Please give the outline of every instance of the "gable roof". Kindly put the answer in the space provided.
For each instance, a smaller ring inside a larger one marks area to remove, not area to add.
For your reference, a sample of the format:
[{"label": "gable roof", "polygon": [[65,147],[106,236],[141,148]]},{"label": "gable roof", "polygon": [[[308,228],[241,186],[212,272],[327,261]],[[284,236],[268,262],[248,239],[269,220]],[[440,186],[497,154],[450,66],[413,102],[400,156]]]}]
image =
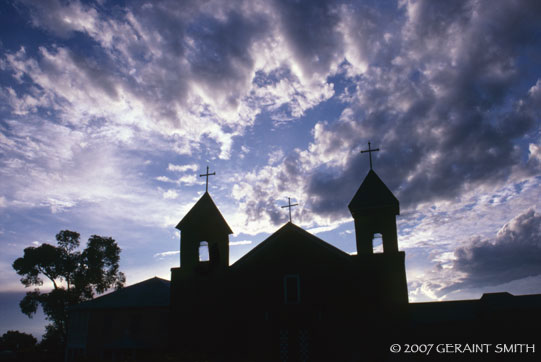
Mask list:
[{"label": "gable roof", "polygon": [[271,247],[276,240],[281,238],[288,237],[299,239],[301,238],[310,242],[319,247],[324,248],[332,255],[333,255],[348,261],[350,260],[350,255],[348,254],[308,232],[291,222],[287,222],[287,223],[238,260],[230,267],[236,267],[242,265],[248,260],[266,251],[270,247]]},{"label": "gable roof", "polygon": [[348,206],[349,209],[352,214],[366,210],[373,209],[390,208],[395,214],[399,215],[399,201],[373,170],[370,170]]},{"label": "gable roof", "polygon": [[212,199],[209,193],[205,191],[205,193],[177,225],[176,228],[180,230],[195,229],[200,229],[204,230],[210,227],[216,232],[223,232],[228,234],[228,235],[233,233]]},{"label": "gable roof", "polygon": [[99,309],[121,308],[158,307],[168,307],[170,303],[170,281],[156,277],[154,277],[110,293],[85,302],[80,303],[70,308],[72,310]]}]

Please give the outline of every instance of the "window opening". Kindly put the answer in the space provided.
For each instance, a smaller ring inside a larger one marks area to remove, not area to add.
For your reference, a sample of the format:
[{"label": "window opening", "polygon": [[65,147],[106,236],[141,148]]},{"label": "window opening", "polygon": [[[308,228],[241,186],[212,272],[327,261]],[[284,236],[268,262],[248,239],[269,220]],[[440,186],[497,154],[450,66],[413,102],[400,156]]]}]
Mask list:
[{"label": "window opening", "polygon": [[293,304],[300,303],[300,279],[298,274],[293,275],[286,275],[284,278],[284,302],[287,304]]},{"label": "window opening", "polygon": [[376,253],[382,253],[383,251],[383,245],[382,234],[380,233],[375,233],[373,236],[372,242],[373,252]]},{"label": "window opening", "polygon": [[209,260],[209,251],[208,242],[204,241],[202,241],[199,245],[199,261],[202,262],[208,262]]}]

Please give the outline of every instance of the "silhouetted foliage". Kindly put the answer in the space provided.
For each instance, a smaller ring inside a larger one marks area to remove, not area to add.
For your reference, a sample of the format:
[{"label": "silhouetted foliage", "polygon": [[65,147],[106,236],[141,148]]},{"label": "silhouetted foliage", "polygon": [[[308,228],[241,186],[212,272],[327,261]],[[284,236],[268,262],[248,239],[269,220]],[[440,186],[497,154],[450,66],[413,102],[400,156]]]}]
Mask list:
[{"label": "silhouetted foliage", "polygon": [[3,351],[9,350],[15,352],[26,351],[34,349],[36,347],[37,339],[30,334],[17,331],[13,331],[9,330],[0,337],[0,350]]},{"label": "silhouetted foliage", "polygon": [[86,248],[81,252],[76,250],[80,247],[79,233],[67,230],[62,230],[55,236],[59,246],[54,246],[46,243],[36,247],[29,247],[24,250],[24,256],[15,260],[13,266],[17,273],[22,276],[21,281],[26,287],[43,285],[43,276],[47,277],[53,284],[53,290],[47,293],[43,293],[37,288],[27,294],[20,303],[21,311],[31,318],[36,312],[40,305],[51,324],[47,326],[47,331],[41,343],[50,350],[55,346],[60,347],[65,343],[67,315],[67,307],[93,298],[95,293],[101,294],[111,287],[120,288],[125,284],[125,275],[119,271],[120,249],[113,238],[93,235],[89,238]]},{"label": "silhouetted foliage", "polygon": [[65,337],[62,332],[62,331],[57,328],[52,324],[46,325],[46,331],[38,345],[39,350],[44,351],[57,351],[59,346],[63,346]]}]

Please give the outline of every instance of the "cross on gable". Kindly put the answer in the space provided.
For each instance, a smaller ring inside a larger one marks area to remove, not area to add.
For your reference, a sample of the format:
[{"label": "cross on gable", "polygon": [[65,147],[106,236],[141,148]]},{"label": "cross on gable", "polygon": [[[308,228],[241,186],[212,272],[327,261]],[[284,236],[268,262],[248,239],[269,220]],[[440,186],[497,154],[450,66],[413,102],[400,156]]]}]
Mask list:
[{"label": "cross on gable", "polygon": [[379,151],[379,148],[373,149],[371,149],[371,144],[372,143],[368,142],[368,150],[361,150],[360,154],[365,153],[369,153],[370,169],[371,170],[373,169],[372,164],[372,160],[371,153],[374,152]]},{"label": "cross on gable", "polygon": [[206,170],[207,168],[207,172],[204,174],[200,174],[200,177],[206,177],[206,192],[208,192],[208,179],[210,175],[216,175],[215,172],[211,173],[209,173],[209,167],[207,164]]},{"label": "cross on gable", "polygon": [[291,208],[294,206],[298,206],[298,204],[299,203],[291,204],[291,200],[289,196],[288,198],[288,205],[282,206],[280,207],[283,208],[287,208],[285,207],[289,208],[289,222],[291,222]]}]

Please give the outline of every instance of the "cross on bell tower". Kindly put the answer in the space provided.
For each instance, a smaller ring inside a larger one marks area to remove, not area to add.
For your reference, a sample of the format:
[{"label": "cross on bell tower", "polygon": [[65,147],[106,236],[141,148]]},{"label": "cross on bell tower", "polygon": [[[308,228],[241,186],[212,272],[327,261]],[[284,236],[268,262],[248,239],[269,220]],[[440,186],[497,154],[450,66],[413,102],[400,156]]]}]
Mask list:
[{"label": "cross on bell tower", "polygon": [[397,199],[374,171],[372,165],[371,152],[379,151],[379,148],[373,149],[368,141],[368,150],[362,150],[361,153],[369,153],[370,159],[370,170],[348,206],[355,221],[355,224],[358,254],[369,254],[373,253],[373,237],[377,233],[382,234],[384,252],[398,252],[396,221],[396,215],[399,215],[399,203]]},{"label": "cross on bell tower", "polygon": [[208,177],[212,175],[216,175],[216,173],[215,172],[211,173],[209,173],[209,167],[207,164],[206,170],[207,168],[207,172],[204,174],[200,174],[200,177],[206,177],[206,192],[208,192]]},{"label": "cross on bell tower", "polygon": [[298,203],[292,204],[291,203],[291,199],[292,198],[288,197],[288,205],[281,206],[281,208],[289,208],[289,221],[290,223],[292,219],[291,216],[291,208],[295,206],[298,206]]},{"label": "cross on bell tower", "polygon": [[371,170],[373,169],[372,164],[372,160],[371,153],[374,152],[379,151],[379,148],[373,149],[371,149],[371,144],[369,140],[368,145],[368,150],[361,150],[360,154],[365,153],[369,153],[370,169]]}]

